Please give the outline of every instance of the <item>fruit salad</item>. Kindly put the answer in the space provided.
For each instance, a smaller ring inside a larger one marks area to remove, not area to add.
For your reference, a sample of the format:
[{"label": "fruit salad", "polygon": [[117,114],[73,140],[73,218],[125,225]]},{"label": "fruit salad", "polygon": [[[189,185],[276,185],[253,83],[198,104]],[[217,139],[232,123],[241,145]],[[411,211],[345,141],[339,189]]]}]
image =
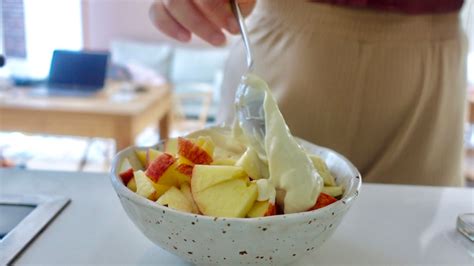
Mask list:
[{"label": "fruit salad", "polygon": [[[201,131],[202,136],[181,138],[173,138],[165,141],[163,150],[152,149],[135,149],[135,155],[124,159],[119,170],[122,181],[130,190],[147,199],[155,202],[160,205],[184,212],[217,217],[228,217],[253,218],[283,214],[283,207],[277,203],[275,191],[270,187],[261,184],[265,179],[261,176],[259,166],[244,147],[239,147],[234,143],[230,145],[223,143],[228,133],[224,129],[211,131]],[[324,186],[315,203],[308,211],[324,207],[337,201],[343,194],[343,188],[336,185],[335,179],[322,159],[315,155],[308,155],[317,171],[324,181]],[[223,145],[216,146],[216,142]]]},{"label": "fruit salad", "polygon": [[[236,104],[236,119],[232,128],[218,127],[199,131],[189,135],[185,138],[176,138],[167,140],[162,150],[137,150],[135,157],[125,159],[121,166],[120,176],[128,188],[140,195],[161,205],[181,211],[218,217],[227,217],[250,218],[308,211],[324,207],[335,202],[343,193],[343,188],[337,185],[326,164],[321,158],[307,153],[292,135],[267,84],[260,77],[248,73],[242,78],[241,88],[249,89],[248,93],[241,93]],[[260,120],[262,135],[256,133],[257,128],[248,131],[247,119],[242,118],[243,113],[250,118]]]}]

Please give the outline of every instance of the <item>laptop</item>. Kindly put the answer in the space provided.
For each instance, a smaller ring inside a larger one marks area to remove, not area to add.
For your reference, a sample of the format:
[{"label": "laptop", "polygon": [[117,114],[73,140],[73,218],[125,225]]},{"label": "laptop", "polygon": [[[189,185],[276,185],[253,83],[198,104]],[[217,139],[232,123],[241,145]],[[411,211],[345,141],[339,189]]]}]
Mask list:
[{"label": "laptop", "polygon": [[102,89],[104,86],[107,70],[109,54],[100,52],[71,51],[61,50],[55,50],[52,57],[49,75],[46,86],[42,88],[44,93],[49,96],[92,96]]}]

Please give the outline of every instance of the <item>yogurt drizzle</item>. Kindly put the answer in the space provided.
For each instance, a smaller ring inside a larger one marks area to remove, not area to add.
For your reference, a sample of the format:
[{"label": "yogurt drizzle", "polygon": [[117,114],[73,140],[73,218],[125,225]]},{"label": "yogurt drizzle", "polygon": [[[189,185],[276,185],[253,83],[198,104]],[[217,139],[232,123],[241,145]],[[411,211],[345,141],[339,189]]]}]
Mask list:
[{"label": "yogurt drizzle", "polygon": [[[292,213],[303,212],[314,206],[323,186],[323,180],[314,167],[309,157],[290,132],[267,84],[260,78],[252,74],[248,74],[242,80],[254,89],[264,91],[265,97],[263,109],[265,114],[265,131],[264,146],[266,154],[264,158],[255,157],[255,163],[264,167],[260,174],[261,179],[256,180],[259,195],[257,201],[269,200],[272,204],[276,201],[279,205],[284,207],[284,213]],[[188,136],[195,137],[199,135],[209,135],[216,144],[215,154],[236,159],[246,152],[254,152],[239,124],[235,121],[231,133],[224,128],[208,129],[196,132]]]},{"label": "yogurt drizzle", "polygon": [[[263,90],[265,94],[264,106],[265,120],[265,133],[264,144],[269,170],[269,177],[268,182],[276,191],[276,197],[277,203],[284,206],[284,213],[293,213],[306,211],[314,205],[323,187],[323,180],[314,167],[309,157],[293,136],[292,136],[288,127],[267,84],[261,79],[255,75],[249,74],[243,79],[252,89]],[[259,184],[259,193],[269,196],[272,194],[264,184]],[[245,132],[241,131],[245,136]]]}]

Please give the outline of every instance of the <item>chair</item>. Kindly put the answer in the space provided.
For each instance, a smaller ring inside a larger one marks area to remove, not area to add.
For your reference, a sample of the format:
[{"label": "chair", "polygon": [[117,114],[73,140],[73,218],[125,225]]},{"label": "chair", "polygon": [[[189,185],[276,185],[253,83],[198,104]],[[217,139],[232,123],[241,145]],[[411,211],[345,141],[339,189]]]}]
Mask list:
[{"label": "chair", "polygon": [[[205,127],[209,117],[209,112],[211,107],[213,95],[213,87],[206,83],[189,83],[180,85],[189,88],[189,91],[179,92],[175,92],[173,100],[175,108],[173,110],[173,114],[171,118],[171,122],[173,129],[183,134]],[[197,110],[197,116],[193,116],[192,113],[196,113]],[[192,108],[185,108],[190,106]],[[193,109],[195,110],[188,110]]]},{"label": "chair", "polygon": [[219,91],[222,79],[223,67],[228,54],[228,49],[202,49],[176,48],[173,53],[170,74],[170,80],[174,87],[174,98],[175,106],[172,118],[172,126],[180,135],[206,127],[207,121],[212,121],[215,117],[215,111],[218,99],[220,98]]}]

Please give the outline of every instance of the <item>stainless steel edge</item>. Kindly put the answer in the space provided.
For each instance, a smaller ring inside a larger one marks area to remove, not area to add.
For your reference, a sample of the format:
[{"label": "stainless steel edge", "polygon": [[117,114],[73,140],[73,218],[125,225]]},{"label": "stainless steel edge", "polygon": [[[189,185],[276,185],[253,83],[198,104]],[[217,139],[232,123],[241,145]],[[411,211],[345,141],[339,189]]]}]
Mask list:
[{"label": "stainless steel edge", "polygon": [[15,205],[34,205],[37,207],[30,213],[11,231],[0,241],[0,265],[7,265],[13,262],[28,245],[36,238],[39,233],[43,231],[66,206],[70,202],[69,198],[58,196],[36,195],[8,195],[4,194],[0,196],[0,203]]}]

